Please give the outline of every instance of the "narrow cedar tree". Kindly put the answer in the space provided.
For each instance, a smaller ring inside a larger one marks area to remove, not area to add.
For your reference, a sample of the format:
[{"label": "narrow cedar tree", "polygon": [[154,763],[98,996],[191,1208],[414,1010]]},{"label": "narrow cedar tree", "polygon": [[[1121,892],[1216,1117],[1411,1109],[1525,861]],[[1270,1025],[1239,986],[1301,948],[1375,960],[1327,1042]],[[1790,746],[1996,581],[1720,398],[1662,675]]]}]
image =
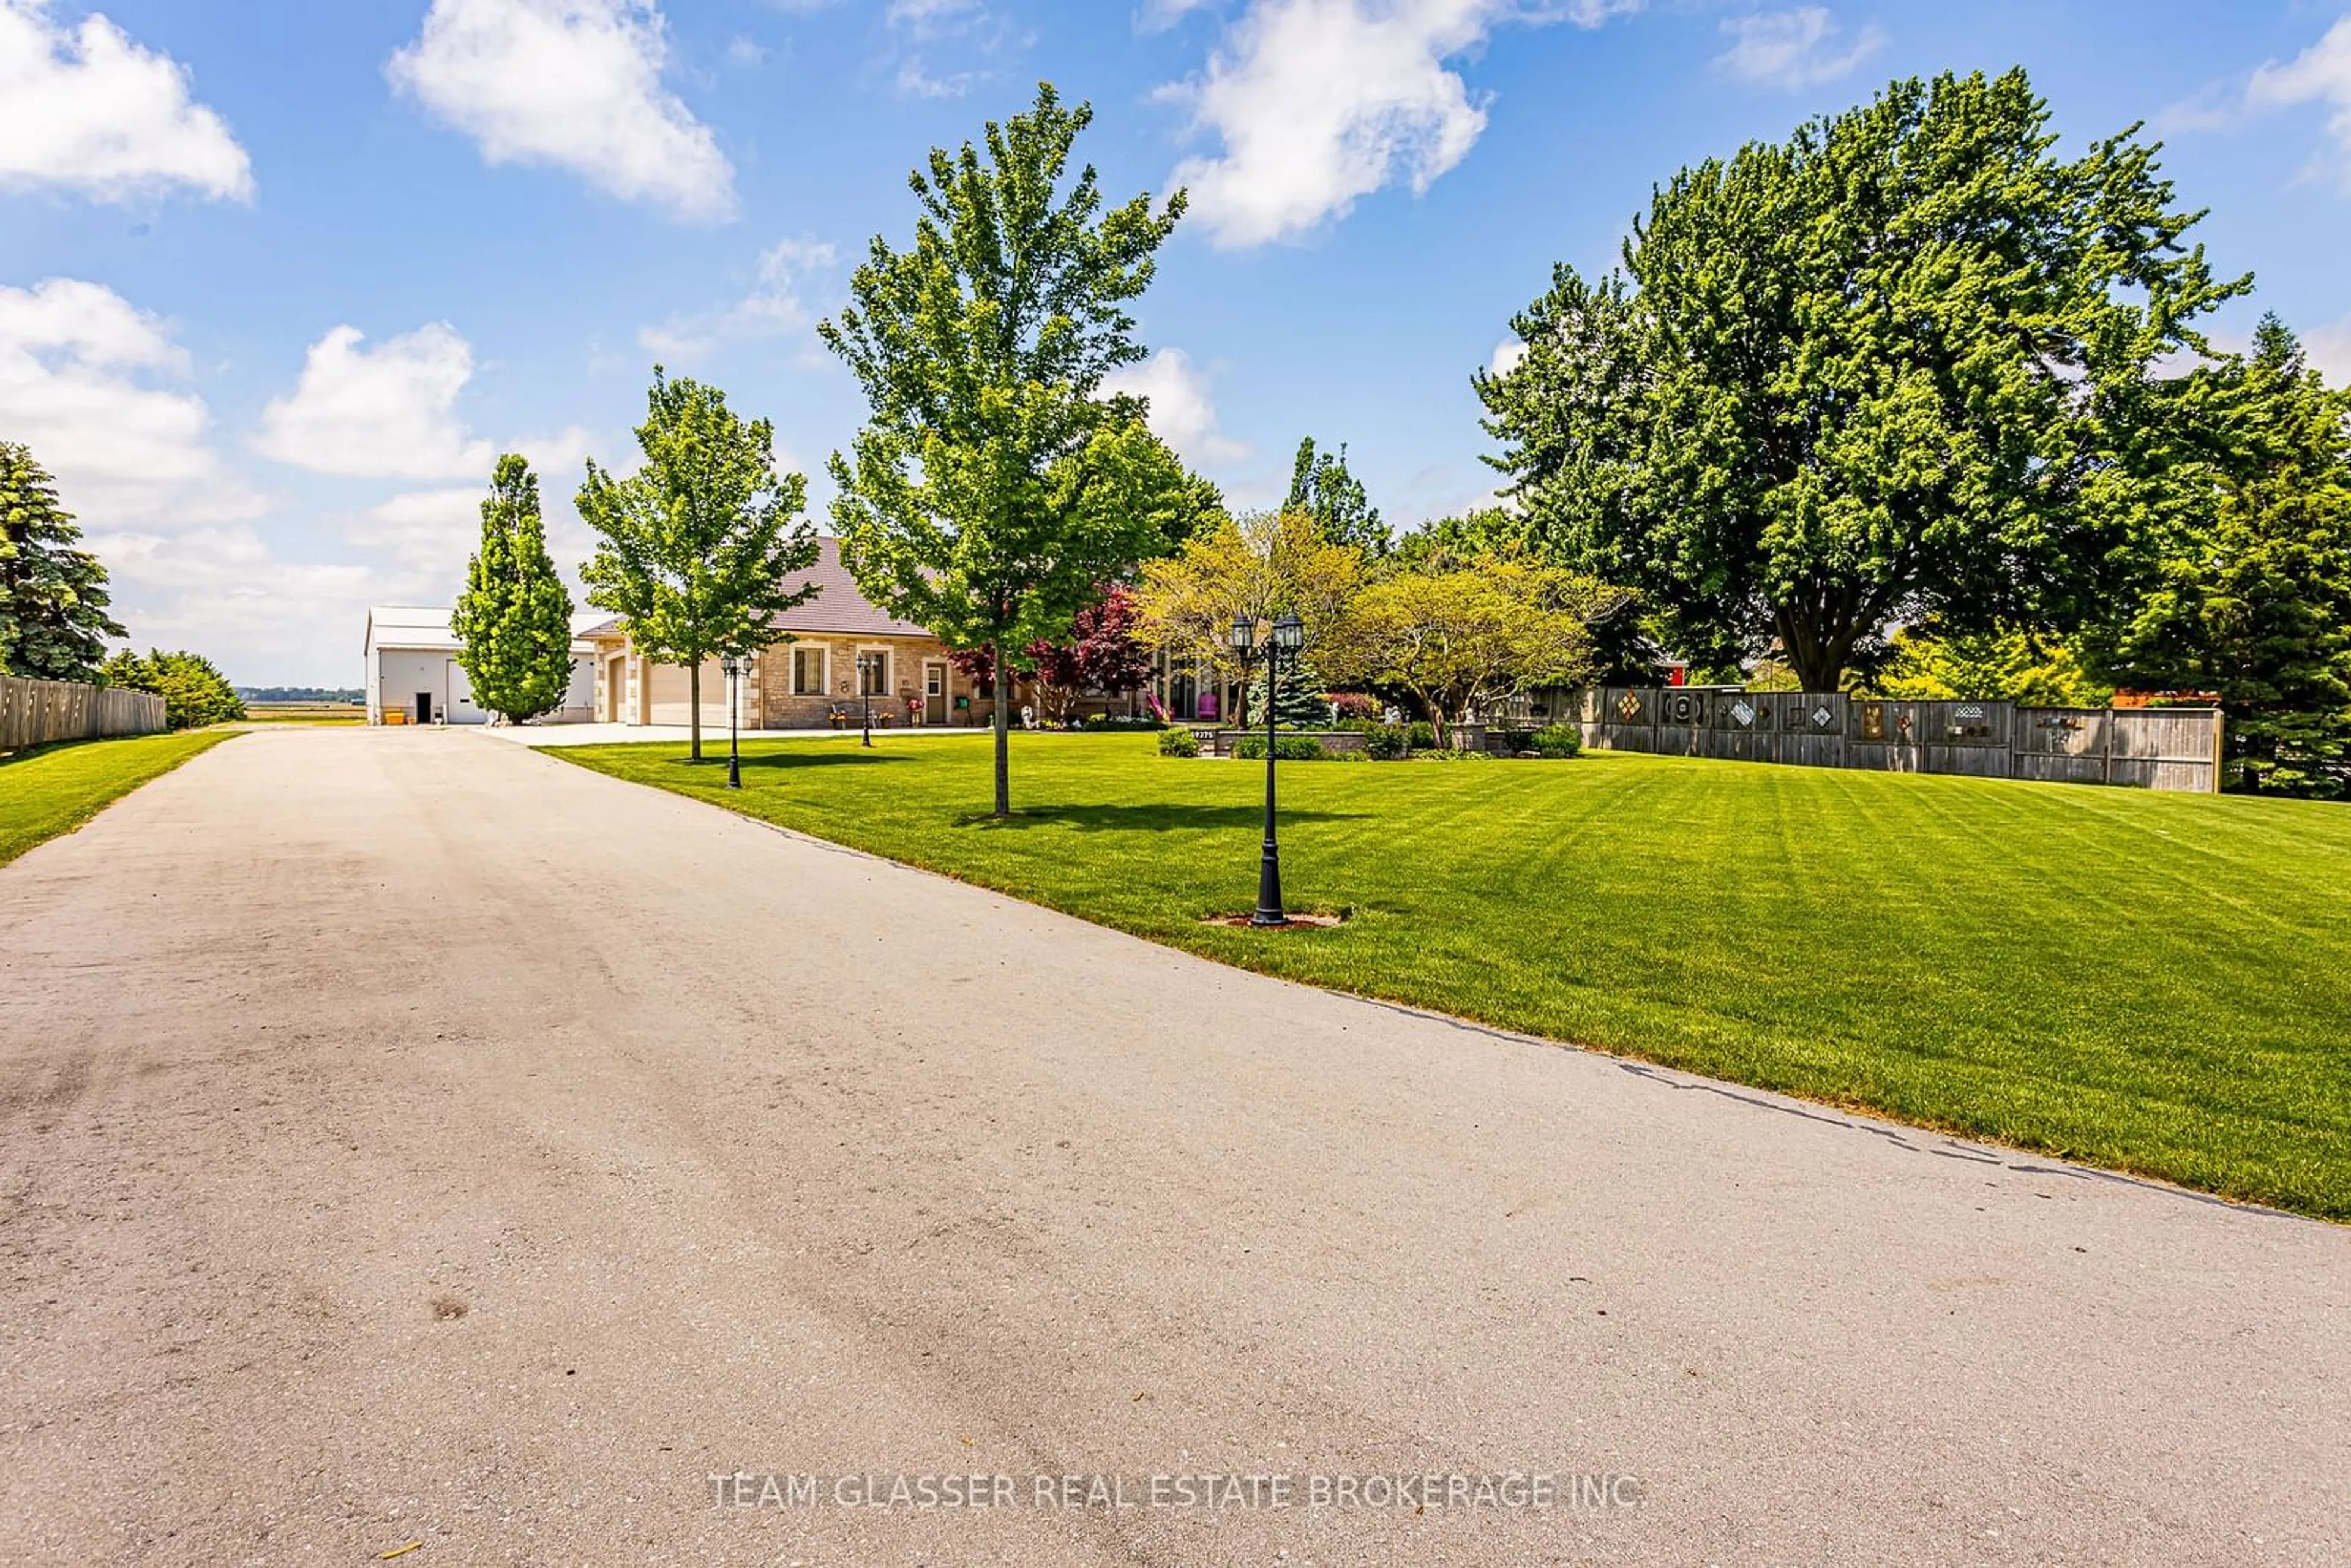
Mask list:
[{"label": "narrow cedar tree", "polygon": [[782,638],[773,617],[815,596],[817,584],[787,585],[787,579],[814,564],[819,550],[804,509],[805,476],[775,469],[771,423],[744,420],[727,407],[723,392],[687,378],[669,379],[655,366],[646,422],[635,432],[643,461],[635,474],[619,477],[590,461],[576,507],[599,536],[597,550],[581,570],[590,605],[617,613],[638,653],[653,662],[684,665],[690,673],[691,757],[702,760],[701,683],[703,662],[714,657],[751,654]]},{"label": "narrow cedar tree", "polygon": [[[1063,641],[1101,583],[1119,579],[1186,533],[1202,500],[1196,483],[1144,425],[1144,399],[1100,393],[1105,375],[1144,356],[1127,308],[1153,280],[1155,253],[1184,211],[1180,191],[1155,213],[1148,193],[1108,212],[1091,166],[1064,186],[1072,144],[1092,117],[1088,105],[1068,110],[1044,83],[1030,111],[986,127],[983,148],[937,149],[909,182],[919,209],[912,248],[895,252],[878,235],[852,281],[852,303],[819,331],[861,382],[872,413],[847,452],[831,458],[844,565],[869,598],[960,650],[987,652],[990,669],[1016,663],[1032,643]],[[1009,815],[1008,703],[1001,687],[994,709],[994,814]]]},{"label": "narrow cedar tree", "polygon": [[1510,324],[1527,351],[1511,369],[1474,378],[1532,541],[1564,564],[1636,589],[1672,618],[1685,653],[1708,664],[1760,655],[1775,641],[1809,690],[1835,690],[1849,665],[1876,653],[1889,624],[1931,618],[1954,633],[2015,626],[2072,631],[2113,591],[2105,573],[2133,536],[2176,502],[2177,434],[2165,420],[2161,365],[2175,350],[2206,347],[2193,323],[2251,280],[2217,281],[2187,235],[2202,214],[2181,212],[2135,127],[2061,161],[2046,108],[2021,71],[1895,82],[1871,103],[1674,175],[1624,246],[1624,269],[1593,282],[1561,266],[1551,290]]},{"label": "narrow cedar tree", "polygon": [[483,501],[480,548],[469,564],[467,585],[456,602],[451,623],[460,643],[457,661],[465,673],[476,705],[516,724],[559,706],[571,681],[570,601],[546,549],[537,479],[523,456],[508,453],[497,459],[489,497]]},{"label": "narrow cedar tree", "polygon": [[96,678],[108,638],[126,635],[123,628],[110,616],[105,568],[93,554],[77,547],[80,530],[60,504],[54,482],[25,445],[0,441],[0,673],[41,679],[88,682]]}]

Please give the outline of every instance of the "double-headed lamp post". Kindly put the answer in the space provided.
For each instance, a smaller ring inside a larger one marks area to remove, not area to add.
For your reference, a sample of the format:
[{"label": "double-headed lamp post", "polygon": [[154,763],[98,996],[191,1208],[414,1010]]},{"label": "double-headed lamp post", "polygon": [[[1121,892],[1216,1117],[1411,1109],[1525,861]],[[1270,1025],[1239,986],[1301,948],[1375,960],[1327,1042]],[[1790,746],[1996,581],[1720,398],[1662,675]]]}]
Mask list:
[{"label": "double-headed lamp post", "polygon": [[[1264,651],[1267,664],[1266,720],[1267,735],[1264,825],[1258,904],[1250,918],[1253,926],[1277,926],[1289,924],[1280,886],[1276,823],[1276,725],[1278,671],[1284,658],[1294,661],[1304,643],[1303,624],[1293,612],[1286,612],[1273,622]],[[1237,615],[1231,630],[1231,645],[1241,657],[1244,670],[1256,645],[1257,623],[1253,616]]]},{"label": "double-headed lamp post", "polygon": [[739,712],[739,681],[748,672],[750,661],[746,657],[731,653],[722,656],[721,664],[727,689],[729,716],[729,768],[727,788],[740,789],[738,723]]}]

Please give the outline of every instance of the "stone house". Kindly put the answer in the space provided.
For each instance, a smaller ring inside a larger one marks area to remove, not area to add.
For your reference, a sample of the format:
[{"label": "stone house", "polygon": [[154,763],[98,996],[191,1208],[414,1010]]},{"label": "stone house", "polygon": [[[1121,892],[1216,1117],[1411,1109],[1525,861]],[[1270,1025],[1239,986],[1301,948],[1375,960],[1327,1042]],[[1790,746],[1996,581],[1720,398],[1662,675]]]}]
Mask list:
[{"label": "stone house", "polygon": [[[876,727],[967,725],[987,721],[987,705],[949,661],[946,645],[920,627],[894,618],[864,598],[841,562],[837,539],[820,538],[818,560],[794,581],[817,583],[815,597],[775,617],[773,623],[786,637],[761,652],[740,693],[742,727],[756,729],[820,729],[861,725],[869,700]],[[595,647],[595,716],[605,723],[684,726],[692,721],[690,673],[684,666],[653,664],[634,650],[616,621],[606,621],[582,633]],[[726,684],[716,659],[703,667],[700,697],[705,728],[723,728],[727,722]]]}]

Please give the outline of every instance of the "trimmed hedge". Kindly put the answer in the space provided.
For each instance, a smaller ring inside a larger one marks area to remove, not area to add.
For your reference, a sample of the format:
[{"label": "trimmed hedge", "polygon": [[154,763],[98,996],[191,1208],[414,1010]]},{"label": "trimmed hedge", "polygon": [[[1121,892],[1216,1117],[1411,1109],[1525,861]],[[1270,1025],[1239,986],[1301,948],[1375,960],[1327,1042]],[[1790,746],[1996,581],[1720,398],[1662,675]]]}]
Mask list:
[{"label": "trimmed hedge", "polygon": [[[1315,761],[1332,759],[1334,754],[1314,738],[1302,736],[1279,737],[1275,745],[1276,760]],[[1244,760],[1262,760],[1265,756],[1265,737],[1253,736],[1236,741],[1233,749],[1234,758]]]},{"label": "trimmed hedge", "polygon": [[1177,758],[1196,758],[1201,751],[1197,737],[1188,728],[1166,728],[1160,733],[1158,738],[1158,751],[1163,756]]},{"label": "trimmed hedge", "polygon": [[1570,758],[1580,755],[1582,744],[1580,729],[1573,725],[1553,724],[1536,731],[1531,737],[1532,751],[1539,757],[1548,758]]}]

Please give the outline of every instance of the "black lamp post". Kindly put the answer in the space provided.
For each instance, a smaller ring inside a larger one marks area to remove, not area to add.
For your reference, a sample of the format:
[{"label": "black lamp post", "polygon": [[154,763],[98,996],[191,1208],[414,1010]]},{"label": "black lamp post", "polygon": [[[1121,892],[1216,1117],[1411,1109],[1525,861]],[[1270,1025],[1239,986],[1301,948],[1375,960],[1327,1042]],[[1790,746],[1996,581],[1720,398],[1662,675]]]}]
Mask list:
[{"label": "black lamp post", "polygon": [[722,657],[721,664],[728,692],[729,721],[729,768],[727,788],[740,789],[738,723],[739,712],[739,679],[747,672],[749,661],[742,656],[728,654]]},{"label": "black lamp post", "polygon": [[872,734],[871,697],[873,675],[872,654],[860,653],[857,660],[862,707],[862,747],[870,748],[872,745]]},{"label": "black lamp post", "polygon": [[[1252,926],[1278,926],[1289,924],[1280,886],[1276,823],[1277,671],[1285,657],[1294,660],[1304,642],[1303,625],[1294,612],[1285,612],[1273,624],[1264,650],[1267,664],[1266,721],[1267,729],[1265,811],[1258,904],[1250,918]],[[1256,643],[1256,622],[1246,614],[1237,615],[1231,630],[1231,645],[1241,655],[1244,670]]]}]

